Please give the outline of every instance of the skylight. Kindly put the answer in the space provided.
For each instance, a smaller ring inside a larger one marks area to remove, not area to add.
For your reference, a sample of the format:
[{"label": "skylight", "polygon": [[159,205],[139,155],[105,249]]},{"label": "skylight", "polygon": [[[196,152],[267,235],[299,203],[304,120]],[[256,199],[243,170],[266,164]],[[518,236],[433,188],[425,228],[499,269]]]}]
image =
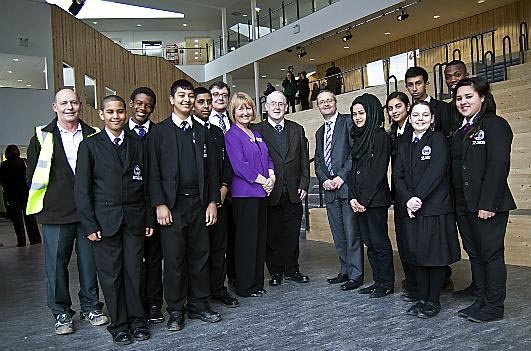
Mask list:
[{"label": "skylight", "polygon": [[[100,0],[86,0],[86,1],[79,13],[76,17],[80,19],[100,19],[104,18],[113,19],[126,19],[155,18],[184,18],[184,14],[182,13],[168,11],[113,2]],[[72,2],[71,0],[46,0],[48,3],[56,5],[67,11]]]}]

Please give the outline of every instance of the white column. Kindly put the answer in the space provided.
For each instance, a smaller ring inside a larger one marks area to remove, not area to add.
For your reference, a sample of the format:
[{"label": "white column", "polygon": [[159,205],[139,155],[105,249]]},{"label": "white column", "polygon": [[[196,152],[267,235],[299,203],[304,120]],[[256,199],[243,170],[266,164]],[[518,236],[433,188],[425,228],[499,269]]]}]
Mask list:
[{"label": "white column", "polygon": [[221,38],[222,42],[220,46],[220,50],[222,55],[226,54],[228,52],[227,45],[227,23],[226,8],[221,8],[221,28],[222,34]]},{"label": "white column", "polygon": [[252,40],[254,40],[257,38],[256,27],[256,18],[257,14],[256,9],[256,0],[251,0],[251,13],[250,11],[251,17],[251,27],[252,31],[251,36]]},{"label": "white column", "polygon": [[260,94],[259,79],[260,75],[259,70],[259,64],[256,60],[254,63],[253,61],[254,73],[255,93],[255,102],[257,107],[257,111],[260,115],[260,116],[257,116],[258,120],[261,120],[261,112],[260,99]]}]

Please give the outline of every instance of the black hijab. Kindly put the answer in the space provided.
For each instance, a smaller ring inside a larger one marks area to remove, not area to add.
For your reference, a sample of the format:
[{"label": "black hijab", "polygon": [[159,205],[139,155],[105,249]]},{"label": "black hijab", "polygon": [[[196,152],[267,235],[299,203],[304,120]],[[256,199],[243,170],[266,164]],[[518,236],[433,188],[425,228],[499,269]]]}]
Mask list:
[{"label": "black hijab", "polygon": [[352,109],[354,105],[359,104],[363,106],[366,113],[366,123],[359,129],[354,123],[351,130],[351,135],[353,139],[354,143],[352,150],[352,157],[356,160],[362,160],[368,158],[372,154],[374,147],[374,140],[375,134],[378,129],[383,128],[384,118],[384,114],[381,102],[377,97],[371,94],[366,93],[360,96],[359,96],[352,102],[350,110],[352,115]]}]

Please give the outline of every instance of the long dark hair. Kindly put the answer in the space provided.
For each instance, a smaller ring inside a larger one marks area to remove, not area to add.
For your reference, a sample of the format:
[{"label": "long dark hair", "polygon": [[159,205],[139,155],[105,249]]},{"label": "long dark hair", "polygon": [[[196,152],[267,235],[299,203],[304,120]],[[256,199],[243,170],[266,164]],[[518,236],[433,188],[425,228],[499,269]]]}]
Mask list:
[{"label": "long dark hair", "polygon": [[366,159],[372,154],[374,147],[374,140],[375,134],[378,129],[383,128],[384,118],[383,108],[379,99],[374,95],[366,93],[355,98],[350,107],[351,117],[352,119],[354,105],[359,104],[363,106],[366,114],[366,121],[363,127],[357,127],[354,123],[351,130],[351,135],[354,141],[352,152],[353,159],[360,160]]},{"label": "long dark hair", "polygon": [[[409,109],[411,104],[409,98],[405,93],[401,92],[397,92],[395,91],[388,95],[385,105],[385,109],[388,111],[389,102],[394,99],[397,98]],[[388,112],[388,118],[390,126],[390,136],[392,148],[394,150],[396,149],[397,137],[398,123],[393,121],[391,116]],[[406,118],[405,123],[408,123]]]},{"label": "long dark hair", "polygon": [[[496,105],[493,97],[490,91],[490,85],[486,79],[479,77],[473,77],[469,78],[466,78],[458,82],[454,90],[455,92],[452,102],[455,107],[456,105],[456,100],[457,92],[460,87],[469,86],[481,97],[485,97],[479,112],[475,118],[471,127],[465,134],[465,138],[469,138],[475,134],[480,128],[482,122],[485,116],[490,113],[496,114]],[[456,131],[461,125],[464,118],[459,112],[456,122],[458,127],[454,128]]]}]

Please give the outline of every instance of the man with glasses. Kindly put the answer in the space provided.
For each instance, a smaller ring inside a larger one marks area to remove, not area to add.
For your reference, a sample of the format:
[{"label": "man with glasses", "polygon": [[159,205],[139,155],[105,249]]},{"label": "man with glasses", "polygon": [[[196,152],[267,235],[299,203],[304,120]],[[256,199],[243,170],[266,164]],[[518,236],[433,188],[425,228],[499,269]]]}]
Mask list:
[{"label": "man with glasses", "polygon": [[337,110],[335,93],[324,89],[317,95],[317,104],[325,123],[316,131],[315,138],[316,142],[315,155],[315,173],[321,185],[324,189],[324,200],[326,204],[327,214],[329,223],[341,266],[339,274],[335,277],[328,279],[328,283],[333,284],[343,283],[340,288],[346,291],[355,289],[363,284],[363,254],[360,233],[355,228],[354,214],[348,201],[348,188],[345,182],[352,165],[351,153],[352,141],[350,137],[350,131],[352,127],[352,118],[348,115],[340,115]]},{"label": "man with glasses", "polygon": [[257,124],[253,129],[257,130],[265,141],[274,164],[277,180],[271,193],[268,198],[266,263],[271,277],[269,286],[277,286],[281,284],[283,278],[299,283],[308,283],[310,278],[299,271],[299,239],[302,215],[303,213],[302,200],[306,197],[309,184],[309,160],[307,142],[304,129],[301,125],[284,118],[288,107],[286,98],[282,92],[275,91],[267,96],[266,107],[268,114],[268,119]]}]

